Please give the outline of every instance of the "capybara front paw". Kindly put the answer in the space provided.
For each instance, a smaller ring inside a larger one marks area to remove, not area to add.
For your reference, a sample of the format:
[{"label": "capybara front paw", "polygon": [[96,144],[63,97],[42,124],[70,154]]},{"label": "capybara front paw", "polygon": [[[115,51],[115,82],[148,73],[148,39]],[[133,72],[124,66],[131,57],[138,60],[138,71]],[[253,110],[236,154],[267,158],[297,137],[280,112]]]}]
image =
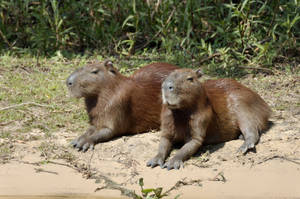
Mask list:
[{"label": "capybara front paw", "polygon": [[153,168],[158,165],[162,168],[163,167],[164,159],[161,157],[157,155],[158,156],[156,156],[147,162],[147,166]]},{"label": "capybara front paw", "polygon": [[80,136],[80,137],[72,141],[71,144],[73,147],[78,149],[78,151],[79,151],[83,150],[81,151],[85,152],[89,149],[93,150],[94,149],[94,145],[95,145],[92,141],[85,136]]},{"label": "capybara front paw", "polygon": [[180,159],[173,158],[167,162],[163,165],[163,168],[167,168],[169,170],[173,169],[177,169],[177,170],[181,168],[184,168],[184,165],[182,160]]},{"label": "capybara front paw", "polygon": [[255,144],[250,142],[245,141],[240,148],[239,148],[237,152],[243,154],[245,154],[249,149],[253,149],[255,146]]}]

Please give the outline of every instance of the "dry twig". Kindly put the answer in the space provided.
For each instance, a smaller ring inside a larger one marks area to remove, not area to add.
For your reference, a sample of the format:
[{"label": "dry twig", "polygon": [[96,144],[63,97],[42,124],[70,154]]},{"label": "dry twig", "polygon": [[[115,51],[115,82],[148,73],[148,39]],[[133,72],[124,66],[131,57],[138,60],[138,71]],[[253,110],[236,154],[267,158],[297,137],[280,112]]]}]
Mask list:
[{"label": "dry twig", "polygon": [[7,109],[12,109],[27,105],[31,105],[40,107],[53,108],[52,106],[48,105],[40,104],[33,102],[27,102],[23,103],[17,104],[10,106],[1,108],[0,111],[9,110]]},{"label": "dry twig", "polygon": [[261,67],[257,67],[243,66],[236,66],[239,68],[243,69],[258,70],[264,71],[270,73],[268,74],[273,74],[274,76],[274,71],[273,70],[275,69],[272,70],[268,68]]},{"label": "dry twig", "polygon": [[196,180],[192,180],[186,181],[186,178],[183,179],[178,181],[177,181],[174,186],[173,186],[165,192],[165,194],[169,194],[170,192],[179,188],[183,186],[189,185],[193,185],[195,184],[199,186],[202,186],[201,182],[204,181],[200,179]]},{"label": "dry twig", "polygon": [[13,120],[12,121],[4,122],[5,123],[0,123],[0,126],[5,126],[10,124],[16,121]]},{"label": "dry twig", "polygon": [[205,62],[208,61],[213,58],[221,55],[220,53],[215,53],[210,56],[199,61],[199,63],[200,65]]},{"label": "dry twig", "polygon": [[53,174],[58,175],[58,172],[50,171],[44,170],[46,169],[38,168],[34,168],[35,172],[37,173],[41,173],[41,172]]},{"label": "dry twig", "polygon": [[208,180],[211,181],[217,181],[226,182],[226,177],[225,179],[224,174],[222,171],[220,172],[214,177]]},{"label": "dry twig", "polygon": [[257,163],[257,164],[261,164],[270,160],[276,159],[280,159],[288,161],[296,164],[300,165],[300,162],[294,161],[299,159],[293,159],[282,156],[277,155],[273,155],[275,156],[268,157]]}]

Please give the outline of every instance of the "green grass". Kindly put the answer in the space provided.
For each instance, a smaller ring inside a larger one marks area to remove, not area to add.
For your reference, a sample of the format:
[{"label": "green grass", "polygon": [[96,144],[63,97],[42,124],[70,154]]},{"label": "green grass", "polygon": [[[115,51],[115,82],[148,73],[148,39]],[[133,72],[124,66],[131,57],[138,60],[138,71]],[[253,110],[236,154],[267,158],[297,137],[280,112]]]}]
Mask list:
[{"label": "green grass", "polygon": [[79,65],[81,65],[82,60],[75,60],[69,63],[62,60],[42,59],[37,66],[35,58],[26,57],[22,58],[18,58],[7,56],[2,56],[0,66],[1,70],[0,77],[1,88],[0,93],[0,102],[1,108],[13,106],[19,104],[32,102],[35,104],[25,104],[21,106],[9,108],[9,109],[1,111],[0,118],[0,123],[15,122],[19,121],[19,128],[14,130],[21,134],[31,131],[33,129],[39,129],[44,132],[46,136],[53,131],[58,131],[60,128],[67,127],[74,130],[84,128],[87,118],[81,102],[77,100],[67,97],[67,90],[65,84],[65,80],[70,73]]},{"label": "green grass", "polygon": [[5,162],[5,158],[8,159],[10,154],[11,154],[13,150],[11,146],[13,145],[5,144],[1,144],[0,147],[0,163],[1,163]]}]

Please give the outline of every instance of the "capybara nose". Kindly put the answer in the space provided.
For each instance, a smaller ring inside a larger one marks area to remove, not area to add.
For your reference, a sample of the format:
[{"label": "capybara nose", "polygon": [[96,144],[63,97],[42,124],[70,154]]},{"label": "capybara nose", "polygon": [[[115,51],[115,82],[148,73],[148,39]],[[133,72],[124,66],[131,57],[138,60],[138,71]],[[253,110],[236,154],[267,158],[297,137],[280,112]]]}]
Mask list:
[{"label": "capybara nose", "polygon": [[68,78],[66,84],[67,82],[67,86],[72,86],[74,83],[75,75],[70,75]]}]

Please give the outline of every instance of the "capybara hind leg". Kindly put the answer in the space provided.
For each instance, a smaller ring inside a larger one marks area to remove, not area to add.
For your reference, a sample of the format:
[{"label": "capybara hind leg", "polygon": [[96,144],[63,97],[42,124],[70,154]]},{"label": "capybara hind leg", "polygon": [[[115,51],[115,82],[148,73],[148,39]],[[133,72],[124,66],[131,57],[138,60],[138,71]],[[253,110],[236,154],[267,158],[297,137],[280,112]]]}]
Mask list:
[{"label": "capybara hind leg", "polygon": [[253,149],[254,148],[256,143],[258,142],[259,138],[258,130],[256,128],[250,127],[244,127],[242,126],[240,130],[241,130],[242,133],[244,138],[244,142],[240,148],[239,147],[238,152],[245,154],[249,149]]}]

